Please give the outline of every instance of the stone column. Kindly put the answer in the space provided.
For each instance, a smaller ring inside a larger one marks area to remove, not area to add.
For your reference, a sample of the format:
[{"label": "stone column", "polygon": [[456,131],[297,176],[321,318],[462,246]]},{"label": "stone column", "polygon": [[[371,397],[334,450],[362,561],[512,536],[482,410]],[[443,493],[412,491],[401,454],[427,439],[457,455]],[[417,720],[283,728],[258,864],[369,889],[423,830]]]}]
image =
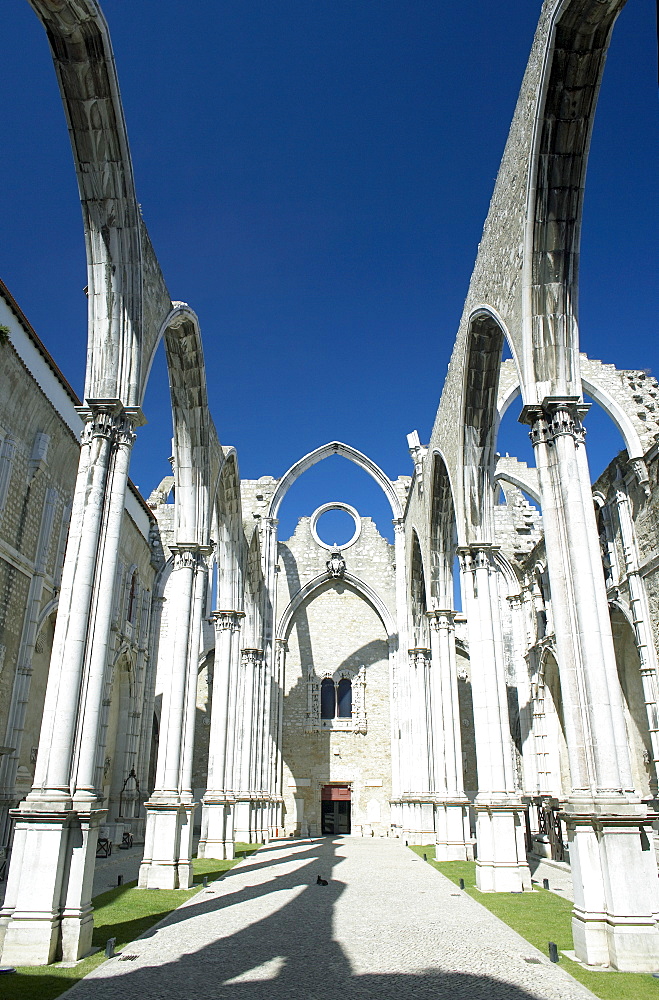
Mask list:
[{"label": "stone column", "polygon": [[263,585],[261,589],[261,613],[262,643],[264,652],[265,692],[265,713],[263,721],[263,762],[264,788],[267,800],[264,837],[269,839],[279,825],[278,816],[279,808],[276,796],[272,758],[275,752],[276,726],[275,715],[276,703],[272,696],[273,680],[277,670],[277,655],[275,635],[277,615],[277,574],[278,542],[277,535],[278,519],[267,517],[260,520],[262,559]]},{"label": "stone column", "polygon": [[[630,598],[630,602],[636,645],[639,655],[640,669],[655,771],[655,775],[659,777],[659,716],[658,707],[659,697],[657,671],[657,658],[651,630],[651,622],[645,587],[639,568],[638,551],[629,497],[624,479],[620,477],[617,484],[616,499]],[[656,776],[653,793],[657,796]]]},{"label": "stone column", "polygon": [[227,838],[227,828],[230,810],[235,801],[227,789],[228,762],[227,757],[230,696],[236,678],[232,676],[232,645],[234,637],[239,635],[241,619],[245,617],[244,613],[230,610],[213,612],[215,631],[215,645],[211,725],[210,729],[207,789],[203,799],[202,836],[198,846],[198,856],[222,859],[232,859],[235,855],[233,832]]},{"label": "stone column", "polygon": [[191,846],[195,804],[192,800],[191,779],[191,759],[194,741],[194,717],[201,620],[206,582],[205,548],[195,544],[171,546],[174,559],[170,595],[172,610],[170,618],[173,629],[169,675],[164,686],[160,736],[155,787],[149,801],[145,802],[146,816],[145,849],[139,876],[139,885],[144,888],[188,888],[192,883]]},{"label": "stone column", "polygon": [[540,406],[525,406],[521,419],[530,424],[543,501],[543,516],[572,790],[565,804],[564,816],[567,827],[574,886],[573,935],[577,957],[589,965],[611,965],[624,971],[655,971],[659,966],[659,933],[655,919],[659,905],[656,858],[651,846],[651,826],[647,810],[631,787],[631,773],[621,693],[617,673],[581,418],[584,411],[577,398],[546,398]]},{"label": "stone column", "polygon": [[275,800],[275,815],[274,830],[276,836],[284,829],[283,801],[283,760],[282,751],[283,729],[283,706],[285,679],[285,664],[287,648],[286,639],[276,639],[276,673],[273,686],[274,690],[273,707],[273,766],[272,789]]},{"label": "stone column", "polygon": [[501,624],[499,614],[499,596],[493,545],[480,544],[458,550],[463,578],[463,591],[466,607],[470,652],[475,738],[476,743],[479,792],[474,803],[477,823],[477,887],[483,891],[520,891],[531,886],[530,873],[526,859],[524,837],[523,805],[515,789],[512,744],[510,733]]},{"label": "stone column", "polygon": [[0,932],[4,936],[3,962],[16,965],[45,965],[59,957],[73,962],[90,950],[93,924],[91,897],[98,827],[105,815],[95,762],[104,677],[110,633],[112,599],[131,448],[135,439],[134,428],[143,420],[138,409],[126,410],[118,400],[90,400],[79,411],[85,420],[73,506],[43,717],[33,790],[15,812],[16,830],[5,903],[0,918]]},{"label": "stone column", "polygon": [[252,813],[253,790],[251,786],[253,757],[255,686],[262,657],[262,649],[246,648],[241,652],[241,671],[243,678],[241,701],[237,709],[239,741],[236,750],[236,780],[235,835],[237,840],[252,842]]},{"label": "stone column", "polygon": [[436,860],[465,860],[473,856],[469,830],[468,801],[464,793],[460,721],[455,650],[455,611],[436,609],[428,613],[431,649],[431,713],[435,810]]},{"label": "stone column", "polygon": [[410,784],[407,806],[402,807],[408,818],[403,822],[405,838],[415,843],[434,843],[434,814],[431,789],[431,762],[430,685],[429,681],[430,651],[427,647],[416,647],[409,650],[410,711],[411,733],[411,763]]},{"label": "stone column", "polygon": [[392,721],[391,729],[392,737],[391,750],[392,772],[392,799],[398,802],[397,808],[401,829],[405,827],[405,808],[400,800],[410,787],[410,719],[408,695],[409,668],[407,650],[407,596],[405,530],[403,518],[393,520],[394,534],[395,558],[396,623],[398,632],[394,648],[393,637],[390,637],[390,681],[392,693],[391,703]]},{"label": "stone column", "polygon": [[524,596],[520,593],[508,597],[511,614],[513,649],[518,696],[520,701],[519,709],[522,749],[523,779],[523,790],[526,795],[533,793],[537,785],[537,763],[533,723],[533,703],[528,665],[524,655],[527,647],[527,638],[524,619],[525,613]]}]

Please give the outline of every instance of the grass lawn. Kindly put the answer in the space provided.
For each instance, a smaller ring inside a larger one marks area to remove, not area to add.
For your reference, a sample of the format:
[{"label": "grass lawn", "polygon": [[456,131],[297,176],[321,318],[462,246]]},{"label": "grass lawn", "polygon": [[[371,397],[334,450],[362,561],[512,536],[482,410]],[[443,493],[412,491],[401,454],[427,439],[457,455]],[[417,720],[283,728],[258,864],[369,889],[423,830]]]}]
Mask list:
[{"label": "grass lawn", "polygon": [[44,967],[18,967],[16,973],[0,976],[0,1000],[53,1000],[106,960],[104,952],[106,941],[111,937],[116,937],[115,951],[120,951],[173,910],[199,891],[205,874],[210,882],[219,877],[241,860],[243,852],[254,853],[261,845],[236,843],[236,853],[242,855],[232,862],[209,859],[193,859],[194,887],[187,890],[150,890],[138,889],[135,881],[108,891],[94,898],[94,921],[93,946],[101,948],[100,952],[82,960],[73,968],[64,968],[57,964]]},{"label": "grass lawn", "polygon": [[573,950],[571,923],[572,903],[544,889],[522,894],[481,893],[475,887],[475,862],[435,862],[433,846],[414,846],[410,848],[422,858],[425,853],[430,864],[458,886],[460,878],[464,879],[465,891],[547,956],[549,940],[555,942],[558,946],[561,966],[602,1000],[659,1000],[659,981],[648,974],[619,973],[614,971],[600,972],[587,970],[560,954],[561,950]]}]

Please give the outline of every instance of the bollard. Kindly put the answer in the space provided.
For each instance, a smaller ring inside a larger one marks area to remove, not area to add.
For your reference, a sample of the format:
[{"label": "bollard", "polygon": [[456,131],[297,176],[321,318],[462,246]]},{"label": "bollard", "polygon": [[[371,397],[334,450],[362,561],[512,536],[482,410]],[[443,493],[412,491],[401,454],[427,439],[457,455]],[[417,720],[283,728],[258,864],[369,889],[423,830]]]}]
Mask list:
[{"label": "bollard", "polygon": [[460,878],[459,881],[459,888],[462,890],[464,890],[465,886],[464,878]]},{"label": "bollard", "polygon": [[122,886],[123,884],[123,875],[119,874],[117,877],[117,886]]},{"label": "bollard", "polygon": [[114,948],[116,941],[116,937],[111,938],[107,939],[105,949],[105,955],[107,959],[114,957]]},{"label": "bollard", "polygon": [[205,874],[202,879],[202,883],[203,887],[207,887],[208,885],[208,878]]},{"label": "bollard", "polygon": [[545,890],[549,890],[550,886],[548,878],[543,878],[543,887]]},{"label": "bollard", "polygon": [[423,857],[424,862],[427,862],[427,854],[425,853],[424,852]]},{"label": "bollard", "polygon": [[557,945],[553,942],[549,942],[548,944],[549,958],[552,963],[558,963],[559,959]]}]

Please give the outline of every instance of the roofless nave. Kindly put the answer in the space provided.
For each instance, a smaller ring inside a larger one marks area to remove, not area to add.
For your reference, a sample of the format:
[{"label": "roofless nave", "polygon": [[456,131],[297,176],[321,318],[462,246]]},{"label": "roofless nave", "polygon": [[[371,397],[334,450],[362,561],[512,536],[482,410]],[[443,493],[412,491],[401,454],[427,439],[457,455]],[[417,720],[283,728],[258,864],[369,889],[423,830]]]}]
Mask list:
[{"label": "roofless nave", "polygon": [[[71,136],[85,224],[88,260],[89,348],[83,406],[65,383],[6,289],[0,300],[5,334],[0,422],[0,553],[6,591],[3,810],[13,816],[13,846],[2,921],[4,962],[22,965],[75,959],[89,951],[92,926],[91,886],[98,836],[117,841],[125,832],[145,839],[140,885],[175,888],[190,885],[195,812],[200,815],[199,853],[207,857],[231,857],[235,840],[349,832],[433,842],[444,859],[475,857],[481,890],[503,892],[530,887],[527,850],[571,861],[575,890],[573,928],[576,953],[585,963],[645,972],[659,968],[657,872],[652,821],[657,795],[657,475],[657,383],[640,372],[621,372],[580,355],[575,311],[579,233],[589,139],[605,54],[621,0],[548,0],[544,4],[487,219],[432,434],[427,445],[410,436],[415,475],[391,481],[366,455],[335,441],[304,457],[280,479],[239,480],[235,451],[221,445],[208,406],[199,323],[188,304],[171,301],[139,210],[107,25],[95,0],[30,0],[48,33]],[[395,531],[393,547],[361,513],[348,509],[355,533],[340,550],[327,545],[317,527],[322,507],[284,542],[277,537],[277,510],[289,486],[313,464],[338,452],[378,482],[390,504]],[[127,473],[151,361],[161,339],[166,347],[174,426],[173,474],[141,505]],[[591,489],[582,424],[584,389],[608,411],[623,435],[626,449]],[[518,393],[535,452],[536,468],[495,455],[497,421]],[[453,610],[454,556],[459,560],[464,614]],[[28,740],[42,718],[36,755]],[[505,341],[514,359],[501,364]]]}]

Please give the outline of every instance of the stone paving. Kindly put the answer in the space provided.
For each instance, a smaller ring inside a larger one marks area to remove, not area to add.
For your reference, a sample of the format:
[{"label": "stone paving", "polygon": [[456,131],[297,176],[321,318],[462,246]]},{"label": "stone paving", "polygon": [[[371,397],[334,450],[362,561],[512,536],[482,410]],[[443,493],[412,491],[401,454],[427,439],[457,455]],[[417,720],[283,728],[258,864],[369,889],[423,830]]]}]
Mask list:
[{"label": "stone paving", "polygon": [[534,855],[528,855],[528,859],[533,883],[541,886],[544,878],[548,878],[550,891],[561,897],[573,901],[574,897],[572,877],[569,865],[542,859]]},{"label": "stone paving", "polygon": [[[294,995],[309,1000],[462,1000],[592,1000],[592,994],[454,885],[395,840],[340,837],[317,840],[273,842],[187,902],[113,959],[109,960],[65,994],[67,1000],[168,1000],[177,997],[211,1000],[290,1000]],[[318,873],[329,880],[328,886],[315,885]]]}]

